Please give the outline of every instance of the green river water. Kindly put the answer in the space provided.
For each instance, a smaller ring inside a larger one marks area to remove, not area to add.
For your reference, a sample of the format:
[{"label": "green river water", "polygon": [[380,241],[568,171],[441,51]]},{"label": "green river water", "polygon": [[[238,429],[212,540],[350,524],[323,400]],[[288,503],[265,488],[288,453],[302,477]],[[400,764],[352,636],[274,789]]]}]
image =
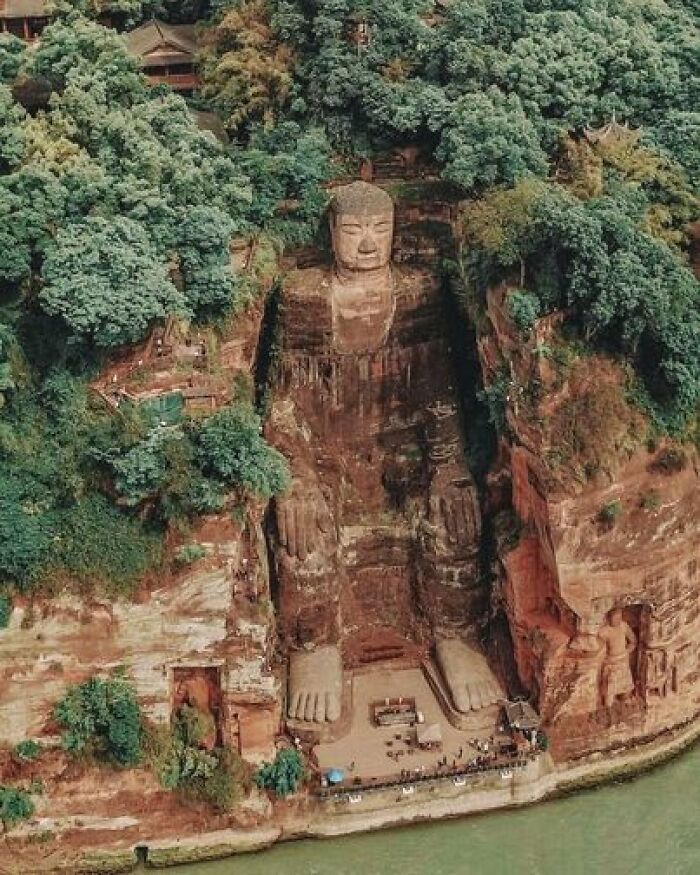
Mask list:
[{"label": "green river water", "polygon": [[331,840],[305,841],[280,845],[269,851],[206,864],[188,865],[171,870],[174,875],[599,875],[700,875],[700,745],[669,764],[630,781],[587,791],[524,809]]}]

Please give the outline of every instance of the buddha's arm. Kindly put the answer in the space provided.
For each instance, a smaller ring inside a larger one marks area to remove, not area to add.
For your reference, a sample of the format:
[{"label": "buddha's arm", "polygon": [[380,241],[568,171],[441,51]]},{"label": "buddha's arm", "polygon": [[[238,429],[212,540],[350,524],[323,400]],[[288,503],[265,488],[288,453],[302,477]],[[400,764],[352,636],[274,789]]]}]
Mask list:
[{"label": "buddha's arm", "polygon": [[330,550],[335,542],[335,525],[329,502],[324,494],[317,472],[312,450],[305,436],[305,423],[301,421],[298,407],[287,398],[273,407],[270,419],[269,439],[287,458],[291,473],[291,484],[286,492],[275,501],[278,541],[290,558],[305,562],[310,555],[321,549]]}]

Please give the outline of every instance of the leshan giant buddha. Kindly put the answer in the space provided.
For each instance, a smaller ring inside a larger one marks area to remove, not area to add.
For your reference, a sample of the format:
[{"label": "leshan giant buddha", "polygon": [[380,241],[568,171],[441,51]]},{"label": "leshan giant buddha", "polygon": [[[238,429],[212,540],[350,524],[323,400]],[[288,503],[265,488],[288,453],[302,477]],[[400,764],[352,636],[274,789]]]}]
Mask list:
[{"label": "leshan giant buddha", "polygon": [[281,301],[282,349],[269,424],[269,437],[289,459],[293,478],[289,492],[277,502],[272,540],[278,586],[279,631],[289,655],[288,718],[306,723],[333,723],[342,715],[343,668],[393,657],[418,658],[434,645],[456,710],[476,710],[493,704],[502,694],[477,645],[478,626],[485,613],[486,595],[478,571],[480,519],[476,489],[465,458],[441,285],[430,268],[392,266],[394,203],[382,189],[360,181],[336,190],[329,208],[334,266],[296,270],[286,278]]}]

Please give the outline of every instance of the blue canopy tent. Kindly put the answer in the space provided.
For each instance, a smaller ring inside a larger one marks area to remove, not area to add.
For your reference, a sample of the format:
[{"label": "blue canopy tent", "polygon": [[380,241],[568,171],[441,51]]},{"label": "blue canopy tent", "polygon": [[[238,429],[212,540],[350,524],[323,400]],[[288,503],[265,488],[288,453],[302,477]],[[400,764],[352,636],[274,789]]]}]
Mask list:
[{"label": "blue canopy tent", "polygon": [[330,785],[331,784],[339,784],[344,780],[345,774],[343,770],[337,768],[333,768],[326,773],[326,777]]}]

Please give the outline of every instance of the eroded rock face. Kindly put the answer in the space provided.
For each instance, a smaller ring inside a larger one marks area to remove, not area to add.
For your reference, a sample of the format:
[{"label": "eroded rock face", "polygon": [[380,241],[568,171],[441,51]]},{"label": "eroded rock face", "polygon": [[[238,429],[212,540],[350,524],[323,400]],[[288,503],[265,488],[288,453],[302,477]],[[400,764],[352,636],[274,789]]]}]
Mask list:
[{"label": "eroded rock face", "polygon": [[[272,671],[271,654],[274,644],[274,616],[270,608],[267,550],[261,523],[266,508],[249,503],[243,523],[233,523],[230,512],[201,519],[189,536],[206,549],[206,556],[191,568],[174,574],[164,567],[159,580],[145,584],[135,601],[87,600],[67,595],[16,607],[8,630],[0,630],[0,743],[15,743],[29,737],[45,736],[55,731],[51,718],[53,707],[69,685],[122,666],[135,683],[137,694],[148,718],[166,724],[181,705],[188,703],[211,717],[215,724],[206,743],[225,742],[254,762],[272,756],[280,719],[279,684]],[[218,354],[216,378],[230,387],[240,375],[252,374],[262,315],[262,301],[256,301],[225,337]],[[136,362],[147,367],[141,388],[147,396],[169,392],[184,373],[156,351],[138,348],[125,359],[117,357],[98,382],[103,388],[124,383]],[[144,347],[157,345],[154,335]]]},{"label": "eroded rock face", "polygon": [[139,602],[86,602],[74,596],[61,596],[28,617],[29,608],[15,609],[9,628],[3,631],[0,652],[0,737],[6,744],[53,733],[52,707],[69,685],[123,665],[134,682],[145,714],[157,723],[168,723],[174,710],[185,702],[216,718],[216,733],[208,742],[224,741],[254,760],[269,755],[279,720],[278,687],[269,665],[271,626],[243,591],[251,567],[259,587],[267,589],[252,544],[263,539],[257,523],[258,533],[236,531],[227,535],[227,521],[212,518],[204,522],[203,531],[234,539],[208,544],[209,554],[200,567],[144,595]]},{"label": "eroded rock face", "polygon": [[347,663],[371,661],[385,653],[427,647],[438,628],[470,633],[484,614],[487,594],[477,580],[481,524],[478,497],[464,454],[443,292],[434,271],[426,267],[391,267],[389,259],[393,212],[387,194],[364,183],[356,183],[337,193],[330,213],[336,267],[295,270],[285,278],[281,307],[283,345],[267,436],[289,458],[294,482],[288,494],[276,502],[273,546],[279,590],[279,626],[284,645],[290,649],[338,646]]},{"label": "eroded rock face", "polygon": [[[634,448],[618,429],[606,449],[609,466],[588,478],[576,479],[553,471],[546,461],[552,449],[518,400],[517,387],[509,397],[508,420],[513,438],[502,447],[501,472],[507,472],[512,492],[511,505],[521,527],[515,548],[506,538],[501,542],[502,602],[510,625],[518,674],[525,689],[534,695],[551,736],[555,756],[565,758],[628,743],[663,731],[695,716],[700,702],[700,578],[698,568],[700,502],[698,460],[692,450],[663,444],[652,452],[639,440]],[[517,379],[527,378],[535,367],[545,387],[544,403],[549,404],[545,427],[565,403],[582,391],[583,384],[569,381],[560,386],[526,351],[517,352],[501,306],[504,290],[495,290],[489,304],[494,332],[480,343],[487,382],[498,362],[507,361]],[[604,389],[611,366],[593,362],[598,389]],[[536,335],[531,345],[549,339]],[[542,329],[551,335],[553,323]]]}]

